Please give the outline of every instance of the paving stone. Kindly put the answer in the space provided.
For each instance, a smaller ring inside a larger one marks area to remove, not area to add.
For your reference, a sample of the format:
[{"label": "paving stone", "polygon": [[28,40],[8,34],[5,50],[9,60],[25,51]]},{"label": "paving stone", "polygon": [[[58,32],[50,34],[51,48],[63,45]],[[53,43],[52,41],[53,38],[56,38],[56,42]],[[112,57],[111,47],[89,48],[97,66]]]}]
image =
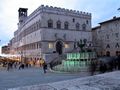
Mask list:
[{"label": "paving stone", "polygon": [[11,90],[120,90],[120,80],[116,78],[119,78],[115,76],[119,76],[120,75],[120,71],[116,71],[116,72],[107,73],[98,75],[92,76],[81,78],[70,80],[62,81],[58,82],[50,83],[43,85],[38,85],[25,87],[21,87],[17,89],[18,88],[14,89],[8,89]]}]

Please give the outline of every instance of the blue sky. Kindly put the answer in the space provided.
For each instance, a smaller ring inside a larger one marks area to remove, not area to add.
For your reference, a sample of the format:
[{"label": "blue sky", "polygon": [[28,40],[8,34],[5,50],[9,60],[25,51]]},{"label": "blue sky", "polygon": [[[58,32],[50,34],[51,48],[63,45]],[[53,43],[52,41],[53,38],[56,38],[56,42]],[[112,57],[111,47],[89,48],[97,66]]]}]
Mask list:
[{"label": "blue sky", "polygon": [[96,26],[100,22],[110,19],[114,16],[119,16],[120,12],[117,10],[120,6],[120,0],[0,0],[0,37],[1,43],[0,41],[0,46],[7,44],[9,41],[13,36],[14,31],[17,29],[18,17],[18,9],[19,7],[23,7],[28,8],[28,14],[29,14],[35,10],[38,7],[42,4],[52,6],[60,7],[65,8],[78,10],[80,11],[92,13],[92,27]]}]

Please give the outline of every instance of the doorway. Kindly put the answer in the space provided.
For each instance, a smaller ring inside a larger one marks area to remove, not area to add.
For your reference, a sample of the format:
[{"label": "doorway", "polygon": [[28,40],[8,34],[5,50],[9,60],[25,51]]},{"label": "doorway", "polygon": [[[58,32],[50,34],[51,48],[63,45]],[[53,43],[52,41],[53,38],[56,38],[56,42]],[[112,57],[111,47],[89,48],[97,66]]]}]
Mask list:
[{"label": "doorway", "polygon": [[110,56],[110,52],[108,50],[106,53],[106,56]]},{"label": "doorway", "polygon": [[62,54],[63,50],[63,45],[62,41],[57,41],[56,44],[56,51],[60,56]]}]

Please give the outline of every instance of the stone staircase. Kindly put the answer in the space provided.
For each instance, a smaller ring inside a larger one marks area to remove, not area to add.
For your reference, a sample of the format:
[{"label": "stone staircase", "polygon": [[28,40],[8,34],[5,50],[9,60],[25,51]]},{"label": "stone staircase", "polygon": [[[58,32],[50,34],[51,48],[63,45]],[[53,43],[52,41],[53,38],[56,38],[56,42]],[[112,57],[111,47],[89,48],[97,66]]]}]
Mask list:
[{"label": "stone staircase", "polygon": [[55,58],[49,63],[52,64],[53,67],[58,66],[62,64],[62,61],[66,59],[66,54],[61,54],[63,55],[57,55],[59,56]]}]

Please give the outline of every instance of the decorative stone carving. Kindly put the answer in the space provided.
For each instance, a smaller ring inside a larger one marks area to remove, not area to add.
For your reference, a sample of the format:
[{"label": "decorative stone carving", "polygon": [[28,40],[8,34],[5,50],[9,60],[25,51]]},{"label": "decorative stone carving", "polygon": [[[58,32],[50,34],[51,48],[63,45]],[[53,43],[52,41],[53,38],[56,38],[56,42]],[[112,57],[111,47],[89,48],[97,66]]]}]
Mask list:
[{"label": "decorative stone carving", "polygon": [[64,34],[63,37],[66,41],[66,34]]},{"label": "decorative stone carving", "polygon": [[56,33],[54,34],[55,38],[58,38],[58,34]]}]

